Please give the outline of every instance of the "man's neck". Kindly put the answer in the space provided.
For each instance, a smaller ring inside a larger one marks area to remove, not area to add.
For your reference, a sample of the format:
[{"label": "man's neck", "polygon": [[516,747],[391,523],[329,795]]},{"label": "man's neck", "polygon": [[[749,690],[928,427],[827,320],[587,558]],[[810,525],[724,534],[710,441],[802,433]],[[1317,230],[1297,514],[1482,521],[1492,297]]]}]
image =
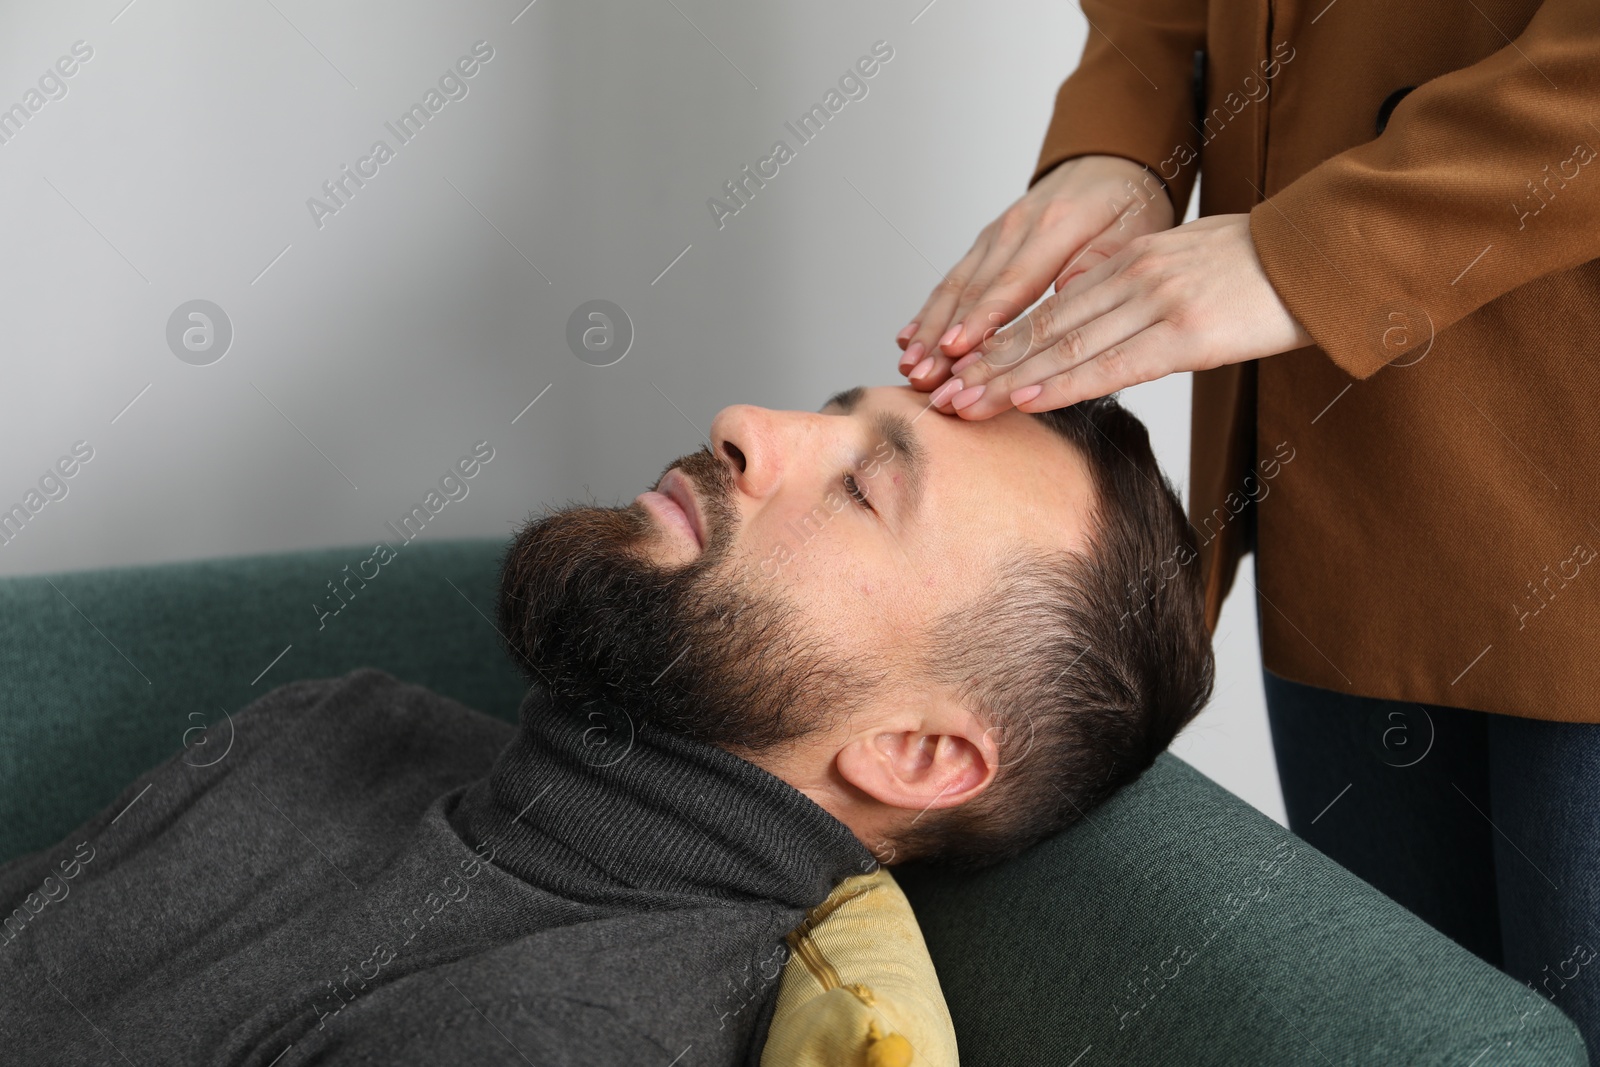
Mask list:
[{"label": "man's neck", "polygon": [[861,845],[883,864],[889,864],[894,851],[892,841],[899,829],[903,813],[886,808],[839,776],[825,746],[807,746],[802,742],[763,752],[732,745],[719,745],[723,750],[786,782],[846,826]]}]

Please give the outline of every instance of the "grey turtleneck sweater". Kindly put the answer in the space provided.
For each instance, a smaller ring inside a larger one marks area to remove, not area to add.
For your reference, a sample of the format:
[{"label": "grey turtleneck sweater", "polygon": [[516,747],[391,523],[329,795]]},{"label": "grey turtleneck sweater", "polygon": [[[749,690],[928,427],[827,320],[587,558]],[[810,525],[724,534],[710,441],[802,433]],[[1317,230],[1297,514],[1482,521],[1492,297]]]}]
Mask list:
[{"label": "grey turtleneck sweater", "polygon": [[149,773],[59,847],[0,866],[0,1022],[0,1059],[16,1064],[218,1064],[291,1067],[308,1064],[753,1065],[758,1062],[786,953],[781,939],[845,877],[874,869],[874,859],[843,824],[781,779],[724,751],[631,720],[610,708],[558,706],[542,688],[529,691],[518,729],[374,669],[339,678],[295,683],[270,692],[234,718],[233,747],[199,746]]}]

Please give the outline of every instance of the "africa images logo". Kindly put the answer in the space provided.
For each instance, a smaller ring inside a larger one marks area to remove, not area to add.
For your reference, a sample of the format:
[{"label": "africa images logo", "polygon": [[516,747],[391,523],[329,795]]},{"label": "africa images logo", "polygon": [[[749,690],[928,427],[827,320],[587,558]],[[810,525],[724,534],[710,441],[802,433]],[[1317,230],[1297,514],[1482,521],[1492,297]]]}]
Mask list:
[{"label": "africa images logo", "polygon": [[[865,99],[869,91],[868,83],[895,55],[893,47],[881,39],[873,43],[869,55],[863,55],[839,77],[836,88],[830,87],[819,103],[815,103],[793,122],[785,121],[784,126],[796,139],[799,146],[807,145],[819,135],[830,120],[841,112],[849,102]],[[723,183],[728,200],[712,197],[707,200],[707,205],[719,231],[723,229],[728,218],[739,213],[769,181],[778,177],[781,167],[797,157],[797,151],[785,139],[774,142],[768,155],[758,160],[753,169],[747,164],[741,169],[740,176]]]},{"label": "africa images logo", "polygon": [[[481,40],[473,44],[469,55],[462,56],[438,78],[437,87],[430,86],[419,102],[415,102],[395,120],[384,124],[399,146],[409,144],[448,103],[465,99],[470,91],[469,83],[495,55],[493,47],[486,41]],[[306,205],[316,228],[321,231],[327,217],[338,214],[367,182],[380,174],[380,168],[396,157],[397,148],[381,137],[371,145],[368,154],[357,159],[353,171],[349,164],[344,165],[335,177],[324,182],[321,188],[326,200],[314,196],[307,199]]]}]

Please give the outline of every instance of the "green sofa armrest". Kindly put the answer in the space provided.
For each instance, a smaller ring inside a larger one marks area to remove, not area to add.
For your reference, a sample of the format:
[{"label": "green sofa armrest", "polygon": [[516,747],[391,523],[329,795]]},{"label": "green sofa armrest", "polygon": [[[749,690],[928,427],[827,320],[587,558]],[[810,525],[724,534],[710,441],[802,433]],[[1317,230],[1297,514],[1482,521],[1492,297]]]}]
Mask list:
[{"label": "green sofa armrest", "polygon": [[1585,1045],[1575,1025],[1548,1000],[1479,959],[1176,757],[1164,753],[1149,771],[1078,824],[1011,861],[974,874],[907,864],[895,873],[916,912],[945,993],[967,1067],[1051,1064],[1309,1065],[1432,1065],[1460,1067],[1587,1065]]}]

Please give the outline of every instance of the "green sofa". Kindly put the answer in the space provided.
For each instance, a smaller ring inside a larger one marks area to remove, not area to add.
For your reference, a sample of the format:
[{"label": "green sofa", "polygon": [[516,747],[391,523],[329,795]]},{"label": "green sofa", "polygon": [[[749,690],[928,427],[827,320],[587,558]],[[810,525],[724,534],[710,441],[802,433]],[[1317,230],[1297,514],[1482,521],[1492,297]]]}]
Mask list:
[{"label": "green sofa", "polygon": [[[1009,863],[974,875],[906,866],[895,872],[919,915],[968,1065],[1250,1064],[1582,1065],[1588,1061],[1581,1036],[1552,1003],[1484,964],[1179,760],[1164,755],[1150,772],[1076,827]],[[523,689],[490,624],[501,542],[474,540],[407,545],[337,615],[328,585],[371,553],[364,547],[5,579],[0,592],[0,860],[56,843],[146,770],[186,746],[196,762],[227,741],[225,717],[280,683],[375,666],[492,714],[514,720]]]}]

